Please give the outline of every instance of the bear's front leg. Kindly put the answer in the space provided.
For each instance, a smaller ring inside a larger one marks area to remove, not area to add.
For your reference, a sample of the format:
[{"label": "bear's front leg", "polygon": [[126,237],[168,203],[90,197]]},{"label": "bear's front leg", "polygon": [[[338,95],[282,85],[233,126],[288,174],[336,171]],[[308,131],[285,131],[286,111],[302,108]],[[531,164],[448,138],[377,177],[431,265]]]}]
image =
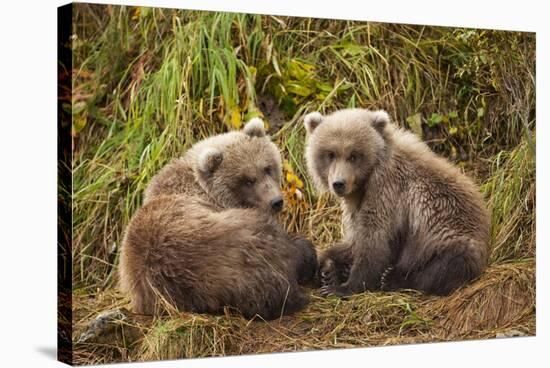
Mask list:
[{"label": "bear's front leg", "polygon": [[311,284],[315,287],[319,287],[319,281],[317,275],[319,266],[317,257],[317,253],[314,246],[308,239],[297,236],[293,238],[293,242],[296,248],[296,270],[298,282],[299,285],[304,285]]},{"label": "bear's front leg", "polygon": [[330,247],[321,254],[319,264],[319,271],[321,282],[321,286],[340,285],[347,281],[351,267],[352,261],[350,246],[341,243]]},{"label": "bear's front leg", "polygon": [[352,294],[380,289],[380,279],[385,269],[390,266],[391,254],[387,239],[383,235],[383,233],[372,233],[371,239],[361,243],[352,245],[352,255],[353,263],[347,281],[341,284],[331,285],[324,285],[321,291],[321,295],[326,296],[332,295],[342,297],[348,296]]},{"label": "bear's front leg", "polygon": [[334,296],[343,297],[366,291],[378,290],[380,286],[380,277],[374,276],[382,272],[368,272],[373,268],[362,262],[358,264],[354,264],[351,268],[348,280],[342,284],[324,285],[321,289],[321,296]]},{"label": "bear's front leg", "polygon": [[352,264],[348,278],[345,282],[341,283],[325,284],[322,287],[320,292],[321,296],[333,296],[344,297],[367,290],[364,282],[360,281],[359,283],[353,282],[353,280],[362,280],[365,278],[362,276],[358,276],[357,266],[353,265]]}]

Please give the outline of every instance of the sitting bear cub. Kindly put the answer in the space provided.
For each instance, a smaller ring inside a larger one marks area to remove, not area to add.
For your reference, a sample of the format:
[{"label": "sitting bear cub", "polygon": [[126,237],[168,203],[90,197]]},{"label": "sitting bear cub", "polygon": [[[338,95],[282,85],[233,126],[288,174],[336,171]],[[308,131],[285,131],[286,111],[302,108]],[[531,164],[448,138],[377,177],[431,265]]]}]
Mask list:
[{"label": "sitting bear cub", "polygon": [[309,173],[318,189],[324,191],[329,190],[342,199],[344,236],[342,243],[328,248],[320,257],[320,270],[323,281],[322,294],[343,296],[368,290],[393,290],[405,288],[416,289],[429,294],[445,295],[479,275],[486,265],[489,234],[489,219],[481,196],[473,182],[447,161],[434,153],[414,135],[392,124],[386,112],[361,109],[346,109],[324,116],[317,112],[306,115],[304,122],[308,135],[305,155]]},{"label": "sitting bear cub", "polygon": [[281,157],[276,147],[265,134],[262,120],[256,119],[247,124],[243,130],[214,136],[197,143],[180,158],[169,164],[154,177],[146,191],[145,205],[136,212],[127,228],[121,251],[120,277],[122,289],[130,296],[134,312],[144,314],[160,312],[159,307],[166,303],[180,310],[201,313],[222,313],[225,306],[238,311],[248,318],[258,315],[266,319],[272,319],[298,310],[307,304],[307,299],[299,286],[311,281],[317,270],[317,257],[314,249],[309,241],[292,237],[275,221],[274,214],[282,209],[283,202],[279,186],[281,174]]}]

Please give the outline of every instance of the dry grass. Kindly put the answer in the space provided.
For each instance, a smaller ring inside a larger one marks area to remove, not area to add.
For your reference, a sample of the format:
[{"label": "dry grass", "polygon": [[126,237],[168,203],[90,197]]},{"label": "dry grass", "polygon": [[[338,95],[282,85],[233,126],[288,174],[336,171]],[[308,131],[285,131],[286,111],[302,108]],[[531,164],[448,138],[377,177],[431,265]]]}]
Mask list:
[{"label": "dry grass", "polygon": [[[535,315],[534,260],[507,264],[493,265],[474,283],[447,297],[441,298],[421,295],[413,291],[396,293],[364,293],[345,300],[319,297],[316,291],[312,291],[310,305],[300,313],[269,322],[258,320],[248,321],[238,316],[213,316],[184,313],[170,317],[147,318],[129,315],[131,320],[116,322],[98,338],[89,343],[77,344],[75,363],[80,364],[184,358],[306,350],[342,348],[472,339],[492,338],[509,333],[535,335]],[[111,290],[97,295],[93,301],[77,299],[76,305],[88,308],[87,316],[76,323],[76,330],[79,334],[86,329],[90,320],[100,312],[125,305],[126,301]]]},{"label": "dry grass", "polygon": [[[518,334],[535,335],[535,162],[534,35],[522,33],[231,14],[78,4],[75,13],[73,88],[72,102],[74,155],[73,180],[73,318],[74,364],[86,364],[353,347],[486,338]],[[355,106],[386,108],[397,121],[421,135],[435,151],[453,160],[479,183],[493,212],[490,266],[478,280],[445,298],[425,296],[410,290],[397,293],[364,293],[345,300],[322,298],[312,289],[310,305],[302,312],[273,321],[247,320],[235,315],[214,316],[185,313],[156,317],[109,315],[97,336],[77,342],[100,313],[127,308],[128,300],[117,292],[118,247],[126,224],[140,204],[144,187],[161,166],[202,138],[236,128],[251,116],[264,115],[288,165],[288,171],[303,181],[301,201],[296,195],[296,186],[285,180],[284,189],[288,204],[280,219],[289,231],[303,233],[321,250],[340,238],[340,209],[333,197],[316,195],[308,181],[303,158],[304,133],[300,120],[304,113],[318,108],[322,111]],[[274,111],[267,111],[258,100],[273,99]]]}]

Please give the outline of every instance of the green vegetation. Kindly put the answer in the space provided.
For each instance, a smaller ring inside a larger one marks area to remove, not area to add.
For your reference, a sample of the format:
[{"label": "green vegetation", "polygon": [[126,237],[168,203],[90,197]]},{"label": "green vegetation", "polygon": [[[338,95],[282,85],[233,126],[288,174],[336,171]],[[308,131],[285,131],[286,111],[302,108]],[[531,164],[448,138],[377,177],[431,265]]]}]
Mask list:
[{"label": "green vegetation", "polygon": [[289,230],[307,235],[321,250],[340,238],[339,208],[333,198],[316,196],[307,178],[303,157],[304,133],[300,118],[307,112],[357,106],[386,109],[395,120],[420,135],[435,151],[454,161],[479,183],[493,212],[491,267],[478,281],[446,298],[425,297],[416,293],[366,293],[344,300],[319,298],[313,290],[311,305],[302,313],[273,322],[247,321],[239,317],[183,314],[129,323],[104,343],[77,343],[76,363],[157,359],[356,346],[489,337],[513,329],[529,335],[535,332],[534,254],[535,247],[535,36],[525,33],[191,11],[76,4],[72,95],[74,148],[73,187],[75,341],[79,333],[97,313],[128,303],[116,290],[118,251],[125,226],[141,203],[142,194],[149,180],[164,164],[204,137],[238,128],[252,116],[263,116],[286,160],[284,189],[289,205],[280,218]]}]

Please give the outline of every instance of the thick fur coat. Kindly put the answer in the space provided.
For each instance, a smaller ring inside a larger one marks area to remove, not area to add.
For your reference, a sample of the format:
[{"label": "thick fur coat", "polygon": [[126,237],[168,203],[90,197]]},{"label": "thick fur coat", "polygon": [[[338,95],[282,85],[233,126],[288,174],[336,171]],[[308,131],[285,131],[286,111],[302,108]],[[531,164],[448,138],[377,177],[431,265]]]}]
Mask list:
[{"label": "thick fur coat", "polygon": [[257,314],[266,319],[272,319],[298,310],[308,303],[298,284],[309,281],[314,273],[315,254],[309,242],[291,238],[268,213],[252,209],[239,208],[222,209],[196,197],[181,195],[160,195],[151,200],[137,212],[127,229],[121,263],[123,289],[130,294],[134,311],[143,314],[153,314],[166,302],[182,311],[214,314],[223,312],[225,306],[250,318]]},{"label": "thick fur coat", "polygon": [[489,218],[482,197],[473,182],[445,159],[435,154],[413,134],[394,125],[385,111],[371,111],[363,109],[346,109],[324,116],[317,112],[306,115],[304,123],[308,134],[306,153],[308,170],[317,188],[322,191],[330,191],[342,199],[344,236],[342,242],[326,250],[320,257],[320,269],[324,280],[323,294],[343,296],[368,290],[394,290],[404,288],[417,289],[429,294],[447,294],[479,275],[486,265],[489,234]]},{"label": "thick fur coat", "polygon": [[159,312],[168,304],[179,310],[206,313],[221,313],[225,307],[238,311],[248,318],[259,315],[267,320],[299,310],[308,300],[298,285],[307,283],[313,279],[317,269],[317,256],[309,240],[290,237],[274,219],[274,214],[282,208],[282,198],[279,186],[281,174],[281,157],[276,147],[265,134],[262,120],[256,119],[247,124],[243,130],[212,137],[198,143],[183,156],[163,168],[152,180],[146,191],[144,206],[138,210],[127,227],[122,247],[120,268],[121,288],[130,295],[133,311],[147,315]]}]

